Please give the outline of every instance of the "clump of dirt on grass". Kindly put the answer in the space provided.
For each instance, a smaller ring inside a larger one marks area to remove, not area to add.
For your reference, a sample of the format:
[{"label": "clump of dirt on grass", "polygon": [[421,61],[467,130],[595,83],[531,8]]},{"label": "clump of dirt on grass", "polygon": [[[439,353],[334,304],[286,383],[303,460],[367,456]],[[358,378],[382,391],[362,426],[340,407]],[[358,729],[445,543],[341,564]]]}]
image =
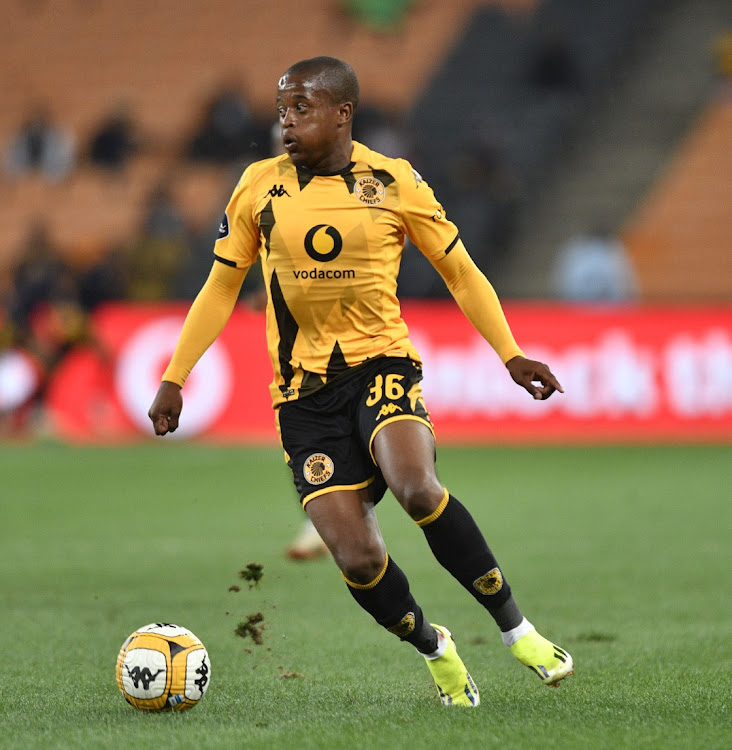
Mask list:
[{"label": "clump of dirt on grass", "polygon": [[251,637],[253,641],[256,645],[264,645],[263,633],[264,627],[259,624],[263,622],[265,616],[260,612],[248,615],[246,619],[241,621],[236,628],[234,632],[237,636],[244,638]]},{"label": "clump of dirt on grass", "polygon": [[234,584],[230,586],[228,590],[230,592],[239,592],[241,589],[242,588],[238,585]]},{"label": "clump of dirt on grass", "polygon": [[250,589],[253,587],[258,585],[263,576],[263,566],[262,564],[251,562],[244,569],[240,570],[238,574],[241,579],[247,581]]},{"label": "clump of dirt on grass", "polygon": [[287,670],[282,673],[279,677],[281,679],[292,679],[297,678],[304,679],[305,675],[301,673],[296,672]]}]

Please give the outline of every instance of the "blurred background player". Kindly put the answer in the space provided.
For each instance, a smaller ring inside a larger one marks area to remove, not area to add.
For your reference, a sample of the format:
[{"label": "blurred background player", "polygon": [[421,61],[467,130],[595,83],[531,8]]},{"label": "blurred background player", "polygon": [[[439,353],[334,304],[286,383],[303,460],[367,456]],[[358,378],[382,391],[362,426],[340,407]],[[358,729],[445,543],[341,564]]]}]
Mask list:
[{"label": "blurred background player", "polygon": [[286,550],[286,556],[292,559],[304,561],[317,559],[329,555],[328,549],[317,530],[310,519],[306,518],[302,523],[296,536]]}]

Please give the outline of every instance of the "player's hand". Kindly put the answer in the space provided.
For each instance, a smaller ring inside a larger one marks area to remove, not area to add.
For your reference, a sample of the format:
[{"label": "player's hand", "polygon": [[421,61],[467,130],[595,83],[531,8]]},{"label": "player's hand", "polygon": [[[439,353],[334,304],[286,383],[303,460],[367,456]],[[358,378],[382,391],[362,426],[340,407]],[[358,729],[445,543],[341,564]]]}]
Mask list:
[{"label": "player's hand", "polygon": [[505,363],[513,380],[527,391],[537,400],[546,400],[556,391],[564,393],[563,388],[546,364],[519,356],[516,356]]},{"label": "player's hand", "polygon": [[148,415],[152,422],[156,435],[162,436],[177,429],[183,404],[180,385],[167,381],[163,381],[151,406]]}]

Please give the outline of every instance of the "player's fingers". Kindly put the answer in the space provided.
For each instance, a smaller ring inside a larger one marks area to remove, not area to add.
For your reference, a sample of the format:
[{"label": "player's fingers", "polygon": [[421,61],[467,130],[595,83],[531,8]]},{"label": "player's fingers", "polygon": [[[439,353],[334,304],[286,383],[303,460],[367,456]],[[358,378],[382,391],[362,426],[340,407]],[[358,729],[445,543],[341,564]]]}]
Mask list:
[{"label": "player's fingers", "polygon": [[535,399],[539,400],[543,398],[541,388],[536,384],[541,382],[540,377],[531,371],[526,373],[522,373],[520,377],[515,378],[516,382],[520,385]]},{"label": "player's fingers", "polygon": [[552,392],[555,390],[561,393],[565,393],[563,388],[555,376],[550,372],[549,372],[546,380],[544,384],[552,387]]},{"label": "player's fingers", "polygon": [[545,387],[539,387],[531,383],[531,387],[527,389],[531,394],[535,400],[542,400],[548,397]]},{"label": "player's fingers", "polygon": [[556,391],[563,393],[565,393],[560,383],[547,366],[542,364],[536,374],[535,380],[539,380],[542,386],[541,390],[543,399],[546,399]]},{"label": "player's fingers", "polygon": [[551,396],[555,392],[555,388],[551,385],[543,385],[537,388],[534,397],[537,400],[545,400]]},{"label": "player's fingers", "polygon": [[536,392],[533,397],[538,400],[547,400],[555,391],[564,392],[558,381],[553,377],[549,379],[542,379],[540,387],[536,387]]},{"label": "player's fingers", "polygon": [[167,416],[163,415],[157,415],[153,420],[154,429],[156,434],[161,436],[166,434],[169,430],[169,421]]}]

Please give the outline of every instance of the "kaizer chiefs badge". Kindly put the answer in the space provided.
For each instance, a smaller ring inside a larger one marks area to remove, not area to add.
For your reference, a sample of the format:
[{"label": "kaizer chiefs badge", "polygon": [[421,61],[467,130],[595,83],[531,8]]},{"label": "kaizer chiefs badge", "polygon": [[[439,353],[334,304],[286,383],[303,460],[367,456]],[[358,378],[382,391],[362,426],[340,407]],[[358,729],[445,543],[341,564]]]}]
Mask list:
[{"label": "kaizer chiefs badge", "polygon": [[322,484],[331,478],[334,472],[334,464],[330,457],[324,454],[316,453],[307,458],[304,464],[303,472],[306,480],[313,485],[318,485]]},{"label": "kaizer chiefs badge", "polygon": [[385,186],[380,180],[374,177],[366,176],[358,179],[354,184],[353,193],[361,202],[367,205],[372,206],[382,203],[385,197]]},{"label": "kaizer chiefs badge", "polygon": [[408,612],[402,619],[401,621],[394,626],[388,628],[388,631],[401,638],[406,637],[414,631],[416,621],[414,612]]},{"label": "kaizer chiefs badge", "polygon": [[474,581],[472,586],[480,593],[486,595],[492,595],[498,593],[501,589],[503,585],[503,580],[501,572],[498,567],[496,567]]}]

